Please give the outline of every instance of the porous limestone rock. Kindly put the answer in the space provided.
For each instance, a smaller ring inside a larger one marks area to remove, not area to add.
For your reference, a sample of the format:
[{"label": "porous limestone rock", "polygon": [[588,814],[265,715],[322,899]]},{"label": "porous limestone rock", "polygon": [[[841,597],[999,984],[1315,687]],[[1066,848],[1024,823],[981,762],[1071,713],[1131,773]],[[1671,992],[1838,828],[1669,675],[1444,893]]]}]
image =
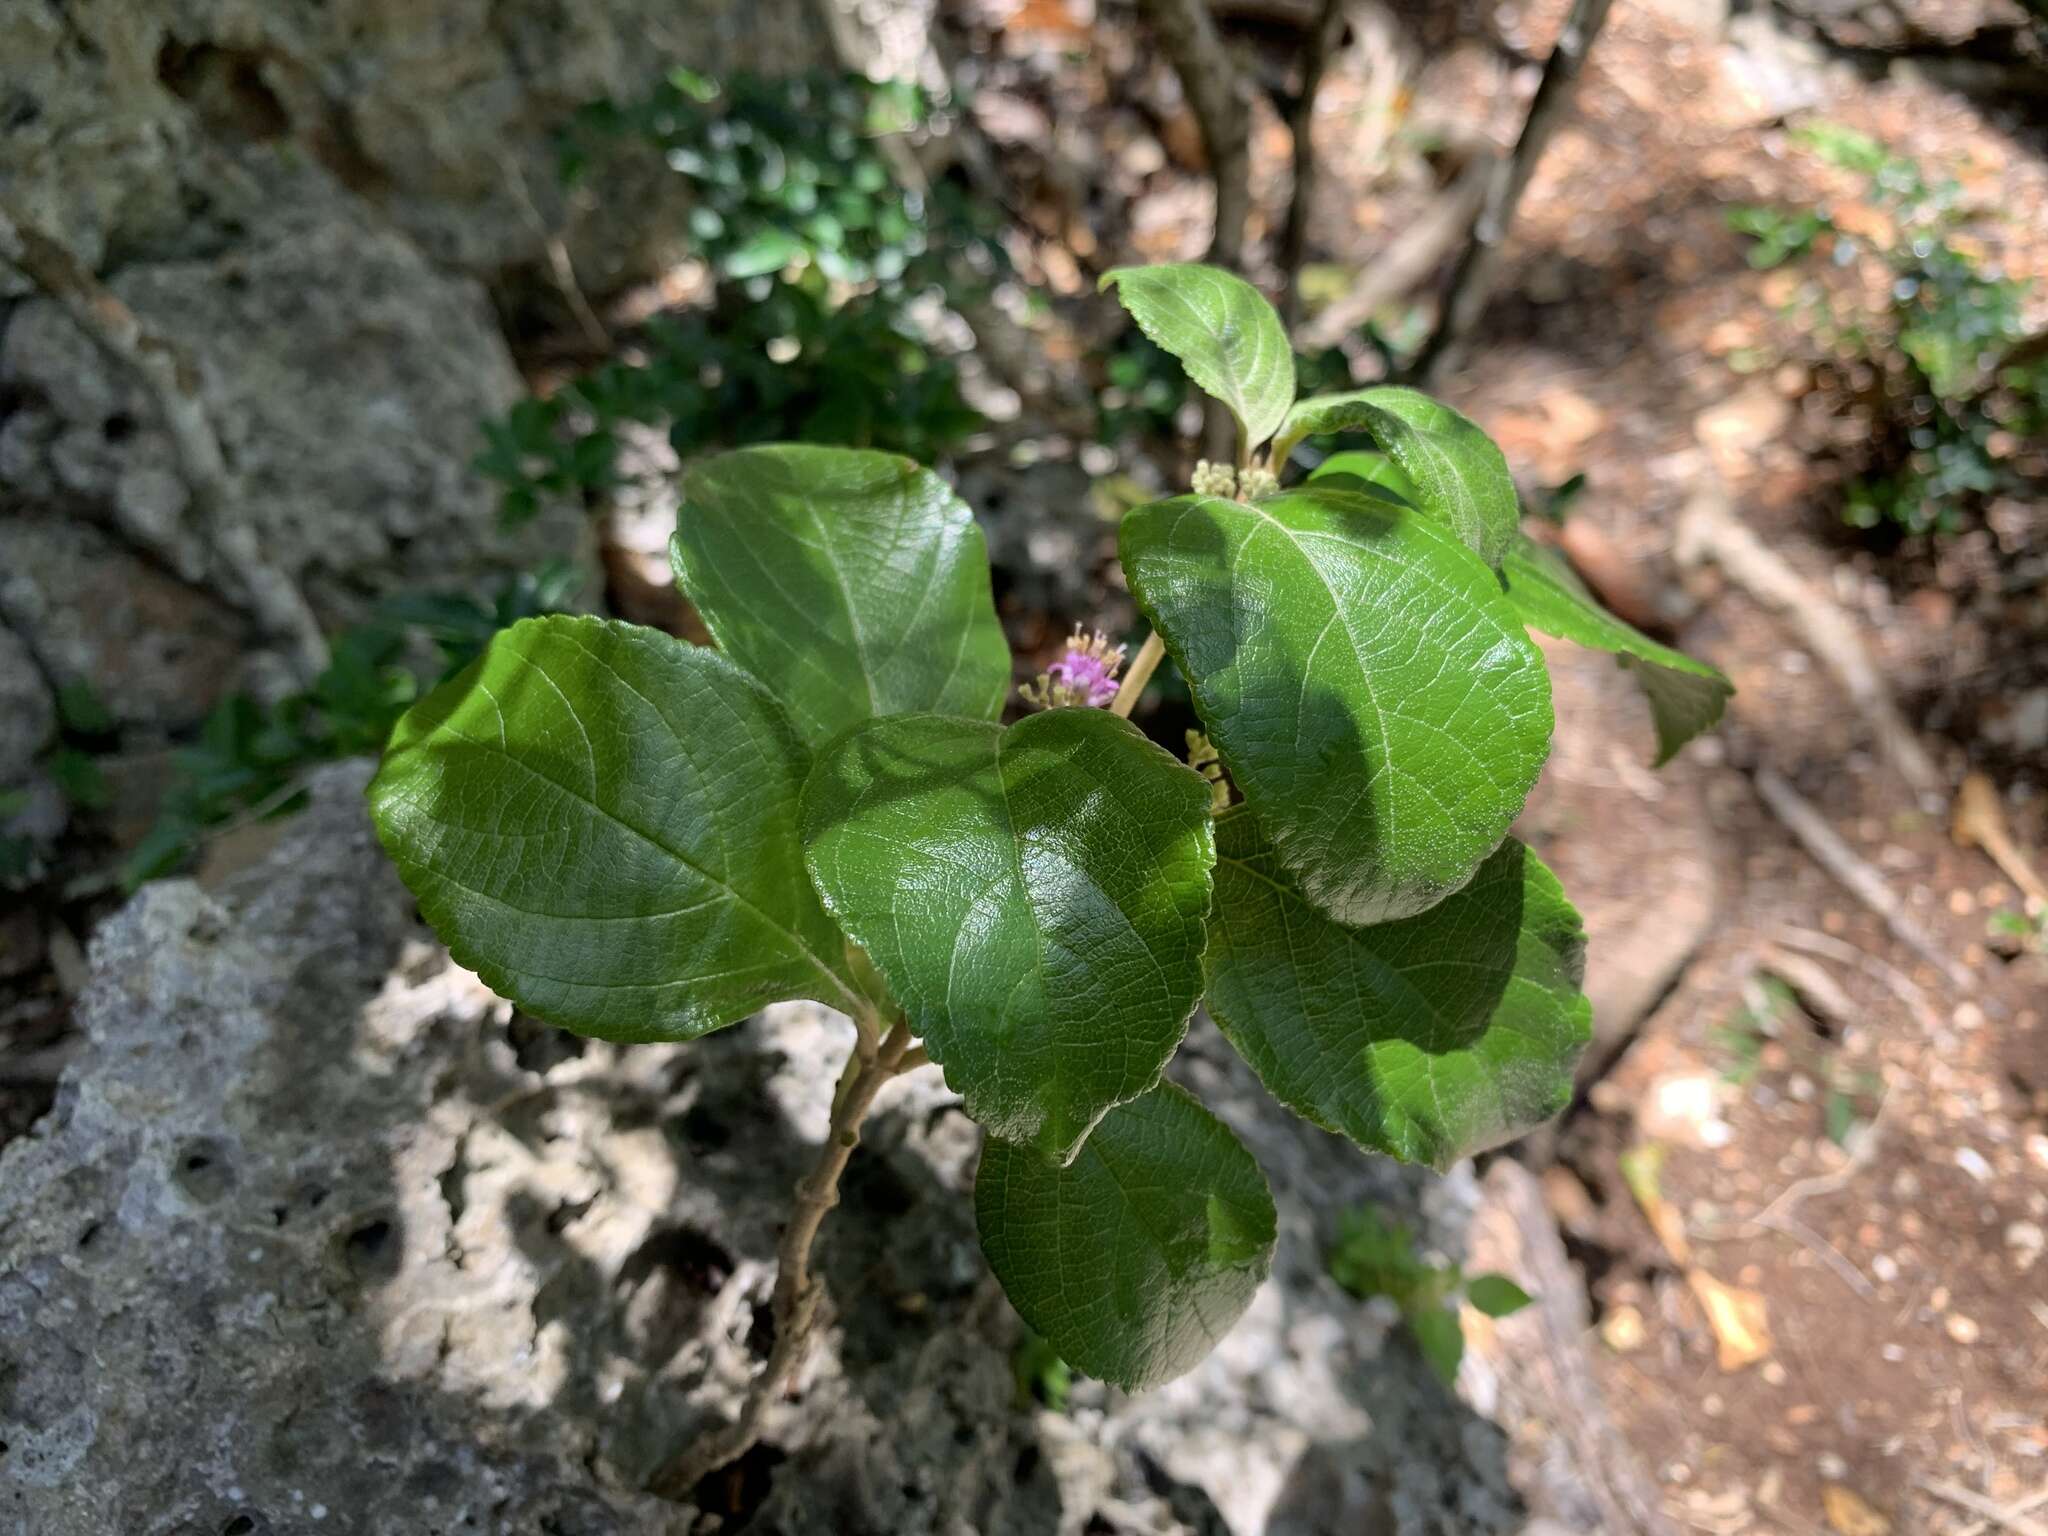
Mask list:
[{"label": "porous limestone rock", "polygon": [[1179,1070],[1245,1137],[1276,1186],[1282,1238],[1274,1279],[1212,1359],[1182,1381],[1139,1400],[1083,1384],[1065,1415],[1023,1406],[1010,1375],[1016,1324],[976,1253],[968,1188],[979,1137],[932,1071],[889,1086],[819,1245],[828,1317],[792,1398],[772,1411],[765,1444],[686,1511],[633,1493],[665,1451],[732,1412],[766,1349],[773,1246],[793,1181],[814,1155],[851,1028],[822,1009],[792,1005],[689,1046],[617,1048],[564,1036],[513,1013],[428,942],[365,824],[361,764],[328,770],[272,855],[209,896],[187,881],[151,885],[96,935],[81,1019],[88,1042],[44,1122],[0,1153],[0,1526],[46,1536],[497,1532],[599,1536],[735,1529],[800,1536],[1284,1536],[1372,1530],[1395,1536],[1494,1536],[1516,1526],[1499,1434],[1439,1387],[1375,1309],[1336,1290],[1321,1259],[1342,1208],[1368,1198],[1421,1218],[1426,1243],[1454,1243],[1470,1182],[1438,1185],[1358,1154],[1284,1116],[1205,1026]]},{"label": "porous limestone rock", "polygon": [[[232,611],[202,590],[179,582],[91,523],[61,513],[0,514],[0,622],[12,628],[17,643],[34,658],[25,670],[60,687],[85,687],[118,723],[174,729],[196,725],[238,675],[245,626]],[[14,666],[0,655],[0,675]]]},{"label": "porous limestone rock", "polygon": [[[365,216],[346,191],[314,167],[290,168],[267,156],[256,162],[269,190],[263,213],[226,252],[125,268],[108,281],[113,292],[194,361],[205,406],[238,482],[232,505],[194,509],[154,410],[133,373],[108,358],[48,299],[19,303],[0,339],[0,379],[20,402],[0,428],[0,471],[20,494],[94,509],[190,581],[200,577],[229,520],[245,527],[266,560],[298,581],[323,621],[337,625],[359,616],[368,599],[398,588],[484,589],[503,572],[581,550],[586,534],[574,510],[558,509],[514,536],[496,532],[496,494],[469,466],[484,418],[502,413],[523,389],[481,286],[434,269],[402,235]],[[81,568],[48,589],[73,594],[91,575]]]},{"label": "porous limestone rock", "polygon": [[364,0],[284,5],[253,0],[123,0],[118,5],[7,5],[0,12],[0,178],[15,206],[98,269],[199,252],[211,204],[239,213],[255,204],[236,189],[230,157],[248,145],[275,145],[324,166],[359,198],[362,216],[400,228],[438,263],[487,277],[542,260],[549,233],[567,233],[588,279],[615,277],[664,232],[647,219],[646,185],[595,167],[588,197],[566,199],[555,172],[555,136],[574,109],[596,98],[638,95],[679,63],[705,72],[831,67],[831,46],[808,0],[504,0],[427,4]]}]

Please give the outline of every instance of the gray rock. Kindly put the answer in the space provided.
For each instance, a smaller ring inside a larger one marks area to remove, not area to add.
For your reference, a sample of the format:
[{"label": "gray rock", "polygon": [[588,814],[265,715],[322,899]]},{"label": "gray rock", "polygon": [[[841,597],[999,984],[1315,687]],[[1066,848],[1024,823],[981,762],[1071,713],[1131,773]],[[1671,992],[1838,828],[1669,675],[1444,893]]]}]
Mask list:
[{"label": "gray rock", "polygon": [[55,730],[55,705],[48,686],[29,648],[10,630],[0,626],[0,790],[21,782]]},{"label": "gray rock", "polygon": [[567,199],[554,172],[554,135],[577,106],[598,97],[637,95],[679,62],[704,71],[830,67],[830,45],[806,0],[584,0],[504,0],[498,4],[396,5],[370,0],[251,7],[238,0],[130,0],[117,6],[10,6],[0,13],[0,176],[19,206],[95,268],[199,253],[215,231],[260,209],[262,198],[234,178],[232,154],[251,145],[287,146],[297,157],[320,164],[362,200],[361,217],[393,224],[443,264],[486,277],[541,260],[549,231],[567,230],[585,280],[607,288],[644,266],[669,231],[649,215],[645,184],[631,165],[595,167],[585,197]]},{"label": "gray rock", "polygon": [[138,545],[169,561],[189,582],[203,578],[231,523],[246,529],[267,560],[297,580],[327,624],[347,623],[375,594],[428,584],[481,590],[507,571],[583,550],[588,538],[579,513],[557,508],[514,536],[496,532],[496,492],[468,467],[481,442],[480,424],[524,393],[484,292],[476,282],[438,272],[403,236],[365,216],[348,191],[314,168],[292,169],[268,156],[257,159],[271,197],[237,243],[224,254],[127,268],[109,280],[115,293],[195,361],[205,404],[239,483],[235,504],[192,514],[168,439],[134,376],[105,357],[49,300],[21,303],[0,340],[0,379],[25,399],[0,446],[16,485],[103,509]]},{"label": "gray rock", "polygon": [[813,1155],[851,1030],[822,1009],[792,1005],[689,1046],[618,1049],[565,1036],[517,1016],[425,940],[364,823],[360,765],[323,774],[313,804],[265,861],[208,896],[184,881],[152,885],[99,931],[80,1017],[89,1043],[43,1123],[0,1153],[0,1520],[36,1536],[166,1536],[221,1532],[682,1532],[748,1513],[750,1531],[808,1536],[1036,1533],[1499,1533],[1514,1528],[1499,1434],[1435,1385],[1408,1348],[1324,1276],[1320,1253],[1345,1205],[1369,1198],[1421,1217],[1429,1244],[1454,1244],[1470,1191],[1367,1160],[1282,1115],[1206,1028],[1179,1070],[1245,1136],[1274,1181],[1283,1228],[1275,1279],[1213,1359],[1181,1383],[1135,1401],[1084,1383],[1066,1415],[1020,1408],[1009,1374],[1015,1324],[975,1251],[968,1190],[978,1137],[932,1072],[889,1086],[819,1247],[829,1311],[793,1400],[775,1407],[764,1446],[690,1514],[632,1493],[662,1454],[733,1411],[760,1356],[773,1246],[792,1182]]},{"label": "gray rock", "polygon": [[84,685],[121,724],[173,729],[196,724],[236,679],[245,629],[241,620],[217,599],[164,573],[98,528],[72,515],[23,512],[0,517],[0,619],[33,654],[44,674],[58,686]]}]

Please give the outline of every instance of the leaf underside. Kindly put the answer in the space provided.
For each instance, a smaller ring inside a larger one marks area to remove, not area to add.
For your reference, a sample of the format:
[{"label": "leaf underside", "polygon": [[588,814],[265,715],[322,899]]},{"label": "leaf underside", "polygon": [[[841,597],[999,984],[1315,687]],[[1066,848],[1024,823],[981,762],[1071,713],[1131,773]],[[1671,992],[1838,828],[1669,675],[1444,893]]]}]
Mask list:
[{"label": "leaf underside", "polygon": [[1248,504],[1188,496],[1136,509],[1123,522],[1120,551],[1132,591],[1187,679],[1210,737],[1309,899],[1342,922],[1384,922],[1424,910],[1464,884],[1505,835],[1542,767],[1552,726],[1548,673],[1490,569],[1442,525],[1365,491],[1308,486]]},{"label": "leaf underside", "polygon": [[1321,462],[1308,478],[1317,484],[1328,482],[1332,488],[1362,488],[1348,485],[1349,481],[1360,481],[1368,492],[1410,507],[1415,506],[1418,494],[1412,482],[1391,458],[1378,450],[1346,450],[1333,454]]},{"label": "leaf underside", "polygon": [[1465,887],[1421,915],[1372,927],[1342,927],[1304,901],[1246,806],[1219,819],[1216,893],[1206,965],[1210,1014],[1274,1095],[1304,1117],[1371,1150],[1441,1168],[1533,1128],[1569,1102],[1576,1060],[1590,1033],[1590,1005],[1580,991],[1585,937],[1579,918],[1550,870],[1517,841],[1502,843]]},{"label": "leaf underside", "polygon": [[937,475],[893,454],[842,448],[774,444],[717,455],[689,471],[671,552],[678,580],[722,649],[775,693],[813,748],[867,718],[923,710],[994,720],[1010,684],[1010,655],[994,610],[985,540],[969,511]]},{"label": "leaf underside", "polygon": [[1522,537],[1502,565],[1509,601],[1526,625],[1549,635],[1616,655],[1621,666],[1633,674],[1649,700],[1658,746],[1656,765],[1664,765],[1690,740],[1717,725],[1734,688],[1721,671],[1653,640],[1603,608],[1558,553]]},{"label": "leaf underside", "polygon": [[378,835],[453,957],[533,1014],[577,1033],[624,1041],[686,1040],[733,1022],[775,1000],[805,996],[844,1009],[856,1004],[842,976],[843,942],[817,901],[803,867],[795,817],[808,757],[782,712],[761,687],[723,657],[648,629],[596,619],[561,616],[523,621],[499,633],[476,662],[417,704],[401,719],[369,793]]},{"label": "leaf underside", "polygon": [[1181,1039],[1197,998],[1213,844],[1207,783],[1106,710],[1048,710],[1009,727],[933,715],[900,716],[858,727],[824,751],[803,797],[803,822],[810,867],[830,912],[870,956],[972,1116],[996,1136],[1031,1145],[1048,1160],[1068,1161],[1105,1111],[1150,1089]]},{"label": "leaf underside", "polygon": [[983,1250],[1017,1312],[1076,1369],[1134,1392],[1161,1384],[1194,1367],[1240,1317],[1270,1269],[1277,1218],[1266,1183],[1252,1157],[1224,1126],[1177,1086],[1164,1084],[1108,1113],[1070,1166],[1058,1169],[1023,1147],[993,1139],[985,1145],[976,1182],[976,1216]]},{"label": "leaf underside", "polygon": [[1112,269],[1100,282],[1104,289],[1112,288],[1147,337],[1178,359],[1194,384],[1235,413],[1249,446],[1264,443],[1279,428],[1293,400],[1296,379],[1293,351],[1277,314],[1257,289],[1240,277],[1217,268],[1189,263]]}]

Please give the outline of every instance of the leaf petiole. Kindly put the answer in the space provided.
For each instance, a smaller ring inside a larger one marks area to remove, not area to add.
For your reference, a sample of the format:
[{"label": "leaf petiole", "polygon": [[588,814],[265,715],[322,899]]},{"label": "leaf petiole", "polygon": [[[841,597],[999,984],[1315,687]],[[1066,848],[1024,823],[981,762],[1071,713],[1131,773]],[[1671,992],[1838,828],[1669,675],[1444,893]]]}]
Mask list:
[{"label": "leaf petiole", "polygon": [[1115,698],[1109,707],[1112,713],[1128,719],[1136,703],[1165,653],[1164,643],[1157,631],[1149,634],[1131,661]]}]

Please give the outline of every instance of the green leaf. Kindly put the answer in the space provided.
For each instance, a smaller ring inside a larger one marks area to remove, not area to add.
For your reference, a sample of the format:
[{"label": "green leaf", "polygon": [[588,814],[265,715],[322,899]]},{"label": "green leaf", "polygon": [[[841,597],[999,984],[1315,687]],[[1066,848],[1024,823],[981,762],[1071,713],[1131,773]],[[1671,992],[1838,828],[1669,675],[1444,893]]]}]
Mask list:
[{"label": "green leaf", "polygon": [[1565,1107],[1572,1093],[1574,1063],[1590,1033],[1590,1005],[1580,992],[1585,939],[1580,920],[1552,873],[1517,841],[1504,842],[1464,888],[1417,917],[1371,927],[1340,927],[1304,900],[1265,841],[1250,807],[1237,807],[1219,819],[1216,892],[1205,963],[1208,1007],[1216,1022],[1275,1097],[1308,1119],[1369,1149],[1440,1168],[1526,1131]]},{"label": "green leaf", "polygon": [[1521,536],[1502,564],[1510,603],[1525,624],[1546,634],[1617,655],[1621,666],[1633,673],[1649,700],[1658,742],[1657,765],[1667,763],[1688,741],[1717,724],[1734,689],[1721,671],[1649,638],[1602,607],[1558,553]]},{"label": "green leaf", "polygon": [[1191,381],[1234,413],[1250,447],[1265,442],[1282,423],[1294,398],[1294,356],[1278,314],[1253,285],[1222,269],[1196,264],[1165,264],[1113,269],[1100,280],[1104,291],[1112,287],[1146,336],[1179,360]]},{"label": "green leaf", "polygon": [[[1347,450],[1330,455],[1307,478],[1313,482],[1338,482],[1341,476],[1360,483],[1386,498],[1410,507],[1416,506],[1419,493],[1405,472],[1387,455],[1376,450]],[[1337,483],[1332,488],[1347,488],[1345,484]]]},{"label": "green leaf", "polygon": [[1107,1109],[1151,1089],[1183,1034],[1201,988],[1200,959],[1214,853],[1207,782],[1107,711],[1071,707],[1033,715],[1010,727],[931,715],[898,716],[859,727],[823,752],[803,795],[803,828],[810,868],[829,911],[869,954],[971,1115],[994,1134],[1066,1162]]},{"label": "green leaf", "polygon": [[1456,1312],[1447,1306],[1432,1305],[1420,1308],[1407,1315],[1408,1328],[1426,1361],[1445,1386],[1454,1384],[1465,1348],[1461,1322]]},{"label": "green leaf", "polygon": [[1121,554],[1130,587],[1190,686],[1212,742],[1310,899],[1341,921],[1364,923],[1409,916],[1458,889],[1504,837],[1543,764],[1553,720],[1544,662],[1486,566],[1445,527],[1366,492],[1310,486],[1249,503],[1188,496],[1136,509],[1122,523]]},{"label": "green leaf", "polygon": [[806,880],[796,828],[797,802],[809,759],[782,711],[759,685],[723,657],[648,629],[588,618],[527,619],[498,634],[478,660],[404,714],[369,791],[378,833],[426,916],[458,961],[535,1015],[578,1033],[625,1041],[689,1039],[738,1020],[771,1001],[804,996],[849,1011],[859,1006],[838,969],[844,946]]},{"label": "green leaf", "polygon": [[90,737],[111,734],[118,724],[90,682],[75,680],[61,684],[56,690],[55,701],[58,718],[66,733]]},{"label": "green leaf", "polygon": [[1276,1215],[1267,1185],[1252,1157],[1226,1127],[1181,1089],[1167,1082],[1108,1113],[1069,1167],[1054,1167],[1026,1148],[993,1138],[985,1145],[976,1182],[976,1213],[982,1248],[1017,1312],[1075,1368],[1133,1392],[1160,1385],[1195,1366],[1242,1315],[1269,1270],[1276,1236]]},{"label": "green leaf", "polygon": [[1343,1215],[1337,1240],[1328,1257],[1328,1267],[1334,1281],[1357,1297],[1388,1296],[1404,1308],[1429,1285],[1436,1272],[1415,1254],[1412,1234],[1404,1225],[1388,1220],[1371,1207],[1359,1207]]},{"label": "green leaf", "polygon": [[688,473],[671,553],[679,581],[723,650],[773,690],[814,747],[867,718],[925,710],[994,720],[1011,681],[1009,651],[993,607],[985,539],[966,507],[935,474],[893,454],[842,448],[779,445],[729,452],[702,462]]},{"label": "green leaf", "polygon": [[1497,566],[1516,535],[1520,516],[1517,495],[1502,452],[1480,428],[1457,411],[1417,391],[1399,386],[1379,386],[1347,393],[1313,397],[1295,404],[1273,445],[1272,462],[1277,473],[1302,437],[1341,431],[1366,431],[1402,470],[1414,489],[1402,497],[1445,523],[1490,564]]},{"label": "green leaf", "polygon": [[1489,1273],[1473,1277],[1466,1284],[1466,1299],[1481,1313],[1494,1318],[1503,1318],[1521,1310],[1532,1303],[1533,1298],[1512,1280],[1501,1274]]},{"label": "green leaf", "polygon": [[761,229],[725,255],[722,262],[726,277],[736,280],[768,275],[779,271],[804,250],[802,242],[787,230],[769,227]]}]

